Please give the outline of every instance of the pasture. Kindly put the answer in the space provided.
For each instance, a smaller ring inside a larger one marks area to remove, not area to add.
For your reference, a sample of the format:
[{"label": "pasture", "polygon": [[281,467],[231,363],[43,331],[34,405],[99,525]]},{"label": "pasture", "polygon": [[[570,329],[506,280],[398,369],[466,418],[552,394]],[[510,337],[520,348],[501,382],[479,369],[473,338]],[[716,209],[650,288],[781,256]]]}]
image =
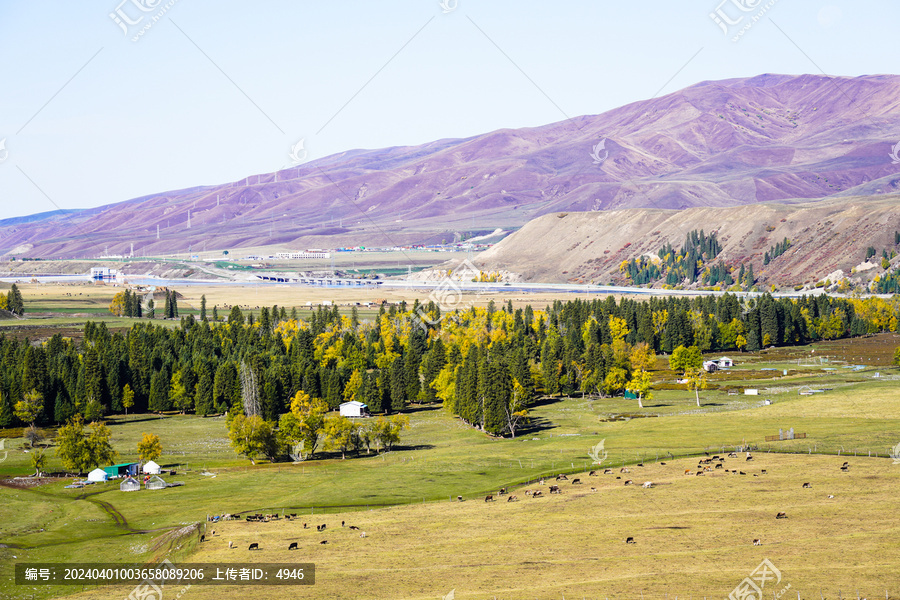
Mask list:
[{"label": "pasture", "polygon": [[[159,491],[119,492],[117,482],[65,490],[68,480],[3,482],[0,498],[0,596],[45,598],[71,594],[79,598],[126,597],[128,589],[59,587],[21,588],[10,582],[14,562],[146,562],[168,557],[175,562],[316,562],[317,586],[292,588],[290,595],[314,598],[435,598],[454,590],[458,598],[622,598],[726,595],[766,557],[782,571],[783,581],[804,597],[852,595],[900,598],[900,524],[894,516],[900,469],[886,454],[900,441],[900,374],[888,364],[896,336],[888,335],[736,355],[737,368],[709,376],[716,388],[702,392],[700,409],[685,389],[659,389],[641,410],[636,401],[619,398],[544,398],[531,409],[531,426],[514,439],[490,439],[436,407],[412,407],[411,426],[393,452],[348,458],[328,454],[308,462],[251,465],[230,450],[223,417],[132,415],[109,418],[113,445],[123,461],[136,459],[136,443],[144,432],[159,434],[164,449],[159,464],[178,473],[163,479],[186,485]],[[199,531],[176,536],[177,529],[225,512],[298,513],[297,521],[264,523],[228,522],[208,527],[218,533],[199,545]],[[32,472],[21,430],[5,430],[0,476],[22,476]],[[752,445],[754,460],[726,459],[725,468],[746,472],[746,476],[716,469],[702,476],[684,476],[684,469],[696,470],[698,457]],[[583,485],[562,481],[562,495],[551,494],[533,481],[562,472],[576,473]],[[602,439],[607,453],[603,466],[616,472],[589,478],[590,452]],[[765,437],[792,427],[806,439],[765,442]],[[259,586],[250,592],[257,598],[283,598],[284,588]],[[222,597],[218,587],[193,586],[187,597]],[[661,383],[673,379],[660,356],[654,378]],[[342,520],[366,530],[366,538],[339,526]],[[62,468],[50,447],[48,472]],[[827,390],[805,397],[797,392],[810,386]],[[735,392],[742,387],[758,387],[759,397]],[[519,502],[496,496],[504,485]],[[260,543],[260,553],[246,553],[251,542]],[[828,362],[806,360],[812,354],[828,356]],[[544,490],[542,499],[524,495],[534,489]],[[327,522],[325,536],[311,528]],[[839,470],[845,459],[852,465],[848,473]],[[646,480],[658,484],[648,490],[639,486]]]}]

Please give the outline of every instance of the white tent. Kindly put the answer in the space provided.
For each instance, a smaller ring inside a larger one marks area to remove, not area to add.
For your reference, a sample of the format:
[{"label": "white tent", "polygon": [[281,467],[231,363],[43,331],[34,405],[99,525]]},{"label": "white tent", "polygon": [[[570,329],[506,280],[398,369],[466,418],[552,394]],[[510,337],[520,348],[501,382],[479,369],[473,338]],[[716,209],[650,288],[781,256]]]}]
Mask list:
[{"label": "white tent", "polygon": [[368,416],[368,409],[367,405],[354,400],[340,404],[339,409],[341,417],[361,417]]},{"label": "white tent", "polygon": [[143,465],[143,473],[148,474],[153,474],[157,475],[160,474],[160,467],[157,463],[151,460]]},{"label": "white tent", "polygon": [[97,468],[88,474],[87,480],[93,482],[107,481],[108,477],[107,473],[103,469]]},{"label": "white tent", "polygon": [[124,479],[120,485],[120,491],[126,491],[124,492],[133,491],[138,491],[140,488],[140,483],[134,478],[130,476]]}]

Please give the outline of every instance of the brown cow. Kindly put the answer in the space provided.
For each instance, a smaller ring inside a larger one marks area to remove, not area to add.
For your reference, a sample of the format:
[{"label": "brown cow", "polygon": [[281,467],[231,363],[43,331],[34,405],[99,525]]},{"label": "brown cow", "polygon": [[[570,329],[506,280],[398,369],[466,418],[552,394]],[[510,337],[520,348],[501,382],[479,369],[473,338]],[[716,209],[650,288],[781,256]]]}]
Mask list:
[{"label": "brown cow", "polygon": [[568,480],[568,478],[565,474],[561,474],[556,477],[557,482],[558,481],[563,480]]},{"label": "brown cow", "polygon": [[633,480],[629,479],[624,482],[624,485],[627,486],[633,484]]},{"label": "brown cow", "polygon": [[359,530],[360,528],[356,526],[351,525],[349,528],[351,530]]},{"label": "brown cow", "polygon": [[588,475],[591,476],[597,476],[597,474],[595,470],[591,470]]},{"label": "brown cow", "polygon": [[753,545],[756,546],[760,546],[761,544],[761,540],[759,539],[754,539],[753,541]]},{"label": "brown cow", "polygon": [[787,516],[785,512],[778,512],[776,516],[776,519],[783,519],[787,518]]},{"label": "brown cow", "polygon": [[507,502],[513,502],[518,500],[518,499],[516,495],[511,495],[509,496],[508,497]]},{"label": "brown cow", "polygon": [[324,540],[320,541],[320,544],[327,544],[328,542],[327,540]]},{"label": "brown cow", "polygon": [[487,495],[485,498],[485,502],[490,502],[494,501],[493,495]]},{"label": "brown cow", "polygon": [[549,493],[561,493],[559,486],[555,485],[551,485],[549,489]]},{"label": "brown cow", "polygon": [[576,478],[572,480],[572,484],[580,484],[582,483],[580,479],[581,478]]},{"label": "brown cow", "polygon": [[604,474],[613,474],[613,470],[611,469],[605,469],[604,472]]},{"label": "brown cow", "polygon": [[541,497],[542,495],[542,493],[539,489],[532,494],[533,499],[534,498]]},{"label": "brown cow", "polygon": [[630,473],[630,470],[626,467],[622,467],[620,470],[621,473]]},{"label": "brown cow", "polygon": [[715,469],[719,469],[723,468],[723,464],[722,463],[718,463],[715,465]]}]

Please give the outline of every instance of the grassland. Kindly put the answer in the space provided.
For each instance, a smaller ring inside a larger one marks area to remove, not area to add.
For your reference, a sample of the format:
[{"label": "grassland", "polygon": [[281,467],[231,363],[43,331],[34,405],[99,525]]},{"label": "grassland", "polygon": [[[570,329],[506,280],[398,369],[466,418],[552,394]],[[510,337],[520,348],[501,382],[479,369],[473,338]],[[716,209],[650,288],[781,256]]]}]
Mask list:
[{"label": "grassland", "polygon": [[[223,419],[175,415],[131,415],[108,420],[121,460],[136,460],[136,443],[145,431],[159,434],[165,451],[159,463],[178,473],[165,479],[186,485],[161,491],[119,492],[116,482],[65,490],[68,480],[55,480],[30,487],[24,480],[3,482],[0,495],[0,598],[43,598],[67,595],[84,599],[125,597],[131,588],[17,587],[10,582],[14,562],[148,562],[167,557],[176,562],[316,562],[317,580],[315,587],[190,588],[186,598],[253,597],[369,598],[440,598],[454,588],[457,598],[648,598],[725,596],[766,557],[783,572],[782,582],[804,598],[848,596],[900,598],[900,524],[895,515],[900,469],[886,454],[900,441],[900,372],[889,363],[899,337],[887,335],[735,355],[736,368],[712,375],[698,409],[692,393],[677,388],[662,356],[654,373],[657,389],[643,407],[622,398],[544,398],[531,410],[532,424],[514,439],[489,439],[436,407],[413,407],[410,429],[394,452],[347,458],[326,454],[313,462],[250,465],[229,448]],[[172,532],[214,514],[246,512],[298,512],[299,521],[252,524],[237,520],[208,527],[209,541],[199,544],[197,531],[178,537]],[[21,429],[1,430],[0,476],[24,476],[31,472]],[[697,456],[748,446],[754,446],[754,461],[728,459],[725,466],[746,472],[744,476],[716,470],[702,477],[682,475],[685,469],[696,470]],[[564,484],[563,494],[534,499],[524,495],[536,479],[562,472],[578,473],[585,485]],[[603,465],[617,472],[589,478],[589,450],[603,439],[608,454]],[[485,503],[483,497],[506,485],[521,501]],[[268,288],[265,304],[293,305],[283,288]],[[790,428],[808,435],[805,439],[766,442],[764,438]],[[302,522],[329,524],[325,536],[303,528]],[[622,485],[626,478],[657,483],[652,489]],[[98,304],[111,288],[86,287]],[[341,520],[362,527],[367,537],[340,527]],[[62,468],[50,447],[48,471]],[[249,542],[260,541],[261,553],[247,553]],[[758,388],[759,396],[743,395],[744,388]],[[825,390],[806,397],[797,392],[809,389]],[[848,474],[838,468],[847,459],[852,464]],[[787,511],[789,519],[774,520],[778,511]],[[235,289],[220,298],[235,302]],[[63,329],[74,333],[78,318]],[[29,318],[17,326],[42,324]],[[295,540],[300,551],[285,550]]]}]

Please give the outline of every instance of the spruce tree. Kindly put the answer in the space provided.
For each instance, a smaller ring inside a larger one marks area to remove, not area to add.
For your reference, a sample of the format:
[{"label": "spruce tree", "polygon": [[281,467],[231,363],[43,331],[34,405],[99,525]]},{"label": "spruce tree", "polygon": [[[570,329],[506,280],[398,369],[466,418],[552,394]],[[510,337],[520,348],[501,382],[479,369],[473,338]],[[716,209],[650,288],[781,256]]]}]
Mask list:
[{"label": "spruce tree", "polygon": [[205,294],[201,296],[200,321],[207,321],[207,316],[206,305],[207,303]]}]

